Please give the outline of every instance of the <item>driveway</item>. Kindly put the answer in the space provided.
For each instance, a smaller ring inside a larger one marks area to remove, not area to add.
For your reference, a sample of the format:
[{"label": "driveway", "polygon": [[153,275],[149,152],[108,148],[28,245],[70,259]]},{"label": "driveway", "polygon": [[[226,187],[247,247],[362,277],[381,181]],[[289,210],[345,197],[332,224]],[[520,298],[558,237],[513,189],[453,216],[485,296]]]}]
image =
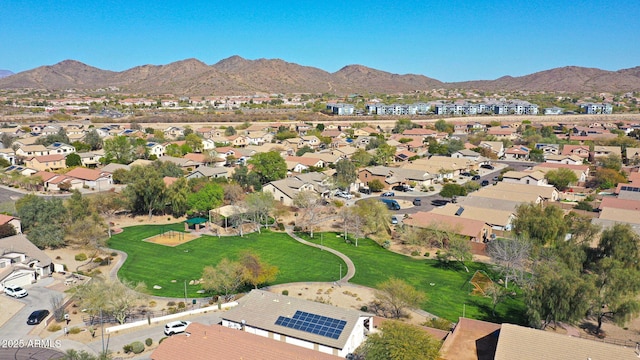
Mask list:
[{"label": "driveway", "polygon": [[20,299],[10,299],[10,301],[16,301],[22,303],[22,308],[16,312],[16,314],[6,321],[4,325],[0,327],[0,339],[4,341],[16,340],[41,339],[37,336],[32,334],[38,333],[35,329],[40,329],[44,327],[44,323],[35,326],[26,324],[28,316],[34,311],[40,309],[47,309],[51,312],[51,298],[56,295],[63,297],[63,293],[47,288],[45,288],[53,282],[53,278],[46,278],[40,280],[35,284],[24,286],[30,295]]}]

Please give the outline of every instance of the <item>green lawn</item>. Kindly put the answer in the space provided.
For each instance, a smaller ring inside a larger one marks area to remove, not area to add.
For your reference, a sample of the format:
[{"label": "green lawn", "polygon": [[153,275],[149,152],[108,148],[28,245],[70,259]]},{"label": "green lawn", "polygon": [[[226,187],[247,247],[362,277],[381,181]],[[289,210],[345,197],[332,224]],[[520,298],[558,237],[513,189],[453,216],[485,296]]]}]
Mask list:
[{"label": "green lawn", "polygon": [[[495,282],[498,278],[486,264],[467,262],[470,271],[468,274],[461,265],[454,263],[444,266],[436,260],[415,259],[386,250],[371,240],[358,240],[358,248],[332,233],[325,233],[323,239],[324,245],[335,249],[345,254],[354,262],[356,269],[356,275],[350,282],[373,287],[392,276],[405,280],[411,285],[427,294],[428,300],[421,306],[424,310],[455,322],[464,313],[466,317],[471,318],[497,322],[507,322],[519,324],[525,324],[525,309],[521,295],[506,300],[496,307],[496,317],[492,317],[491,310],[492,305],[489,298],[471,295],[472,285],[468,283],[476,270],[485,271]],[[321,241],[318,233],[312,240],[307,236],[299,234],[306,239],[317,243]]]},{"label": "green lawn", "polygon": [[[274,284],[304,281],[336,281],[340,275],[340,263],[344,272],[347,266],[339,258],[325,251],[300,244],[285,234],[266,232],[259,234],[250,234],[243,237],[219,237],[204,236],[181,245],[172,247],[146,242],[141,240],[170,229],[180,231],[183,227],[182,223],[165,226],[157,225],[144,225],[125,228],[123,232],[112,237],[108,243],[109,247],[126,252],[129,256],[117,275],[121,278],[134,282],[144,281],[152,295],[168,297],[184,297],[184,280],[200,279],[204,266],[213,265],[225,257],[235,261],[243,250],[250,250],[260,255],[262,260],[279,268],[280,272]],[[187,294],[188,298],[204,296],[196,293],[200,289],[199,285],[187,285]],[[157,284],[163,289],[155,290],[151,288]]]}]

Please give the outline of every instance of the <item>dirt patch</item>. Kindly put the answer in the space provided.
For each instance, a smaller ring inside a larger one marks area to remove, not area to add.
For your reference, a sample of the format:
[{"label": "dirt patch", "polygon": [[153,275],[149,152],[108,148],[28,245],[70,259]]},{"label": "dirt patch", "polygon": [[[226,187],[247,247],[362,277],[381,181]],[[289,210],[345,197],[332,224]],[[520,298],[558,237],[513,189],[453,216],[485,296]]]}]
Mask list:
[{"label": "dirt patch", "polygon": [[144,241],[167,246],[177,246],[188,242],[200,237],[200,234],[184,233],[171,230],[170,231],[144,239],[142,240]]}]

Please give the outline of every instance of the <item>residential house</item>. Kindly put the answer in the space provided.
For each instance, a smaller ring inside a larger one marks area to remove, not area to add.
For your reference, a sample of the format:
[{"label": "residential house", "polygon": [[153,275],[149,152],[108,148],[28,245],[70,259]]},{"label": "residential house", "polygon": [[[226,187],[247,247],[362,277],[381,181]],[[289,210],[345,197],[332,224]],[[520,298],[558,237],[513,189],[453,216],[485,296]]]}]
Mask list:
[{"label": "residential house", "polygon": [[441,207],[437,207],[430,211],[433,213],[450,216],[457,216],[461,218],[482,221],[489,225],[493,230],[508,231],[512,230],[512,223],[515,218],[515,212],[513,211],[494,209],[490,209],[479,207],[475,207],[467,205],[449,203]]},{"label": "residential house", "polygon": [[561,115],[564,113],[564,109],[559,107],[551,107],[549,108],[544,108],[544,115]]},{"label": "residential house", "polygon": [[208,152],[215,149],[216,145],[214,140],[212,139],[203,139],[202,142],[202,147],[201,151],[204,152]]},{"label": "residential house", "polygon": [[622,154],[621,147],[619,146],[600,146],[596,145],[595,147],[594,145],[593,156],[593,161],[597,161],[597,159],[607,157],[611,155],[613,155],[619,157],[621,161],[622,159]]},{"label": "residential house", "polygon": [[16,156],[25,157],[40,156],[49,155],[49,149],[42,145],[24,145],[26,146],[21,146],[17,148],[15,152]]},{"label": "residential house", "polygon": [[403,220],[404,225],[423,228],[446,231],[451,231],[473,242],[481,243],[489,239],[492,232],[491,227],[484,221],[464,218],[454,215],[444,215],[431,212],[426,212],[422,211],[412,214]]},{"label": "residential house", "polygon": [[510,127],[492,127],[488,129],[487,130],[487,134],[493,136],[498,139],[502,140],[503,139],[511,140],[515,140],[520,137],[519,136],[518,132],[517,134],[517,129]]},{"label": "residential house", "polygon": [[20,234],[22,233],[21,222],[19,218],[11,215],[1,214],[0,215],[0,225],[4,225],[9,224],[15,229],[16,234]]},{"label": "residential house", "polygon": [[149,154],[149,156],[154,155],[158,158],[163,156],[165,155],[166,147],[164,144],[162,144],[154,142],[147,142],[145,146]]},{"label": "residential house", "polygon": [[18,234],[0,239],[0,283],[3,287],[12,286],[23,286],[34,283],[40,278],[51,276],[53,270],[52,261],[43,251],[38,248],[22,234]]},{"label": "residential house", "polygon": [[493,153],[499,158],[501,158],[504,154],[504,144],[500,141],[481,141],[479,145],[479,147],[486,148],[488,149]]},{"label": "residential house", "polygon": [[585,104],[580,104],[580,108],[587,114],[612,114],[613,110],[613,108],[612,104],[606,103],[583,103]]},{"label": "residential house", "polygon": [[121,169],[126,171],[130,171],[131,166],[135,166],[133,164],[129,165],[114,163],[110,163],[101,168],[100,170],[102,173],[111,174],[111,175],[116,171]]},{"label": "residential house", "polygon": [[30,168],[40,171],[52,171],[66,168],[65,156],[61,154],[53,154],[49,155],[30,157],[25,159],[25,165]]},{"label": "residential house", "polygon": [[636,164],[640,163],[640,148],[632,147],[627,147],[625,153],[626,164],[629,165]]},{"label": "residential house", "polygon": [[469,149],[462,149],[451,154],[452,159],[453,158],[462,158],[477,162],[482,160],[482,158],[481,154]]},{"label": "residential house", "polygon": [[49,154],[62,154],[66,156],[66,155],[77,152],[74,146],[68,144],[57,142],[55,142],[46,147],[49,149]]},{"label": "residential house", "polygon": [[81,162],[81,166],[89,168],[93,168],[97,167],[100,163],[100,158],[101,158],[105,155],[91,152],[82,152],[80,153],[76,153],[80,156]]},{"label": "residential house", "polygon": [[434,177],[424,170],[402,168],[379,166],[373,166],[360,169],[358,172],[358,181],[362,184],[367,184],[374,180],[379,180],[386,188],[390,188],[396,185],[410,184],[414,183],[416,187],[428,186],[432,184]]},{"label": "residential house", "polygon": [[559,163],[564,164],[579,165],[583,164],[585,159],[577,155],[547,155],[545,158],[545,162],[552,163]]},{"label": "residential house", "polygon": [[169,156],[164,155],[157,159],[163,162],[170,162],[175,164],[184,170],[191,171],[192,169],[196,169],[204,164],[201,162],[194,161],[187,158],[181,158]]},{"label": "residential house", "polygon": [[310,135],[310,136],[301,136],[302,142],[298,147],[299,148],[306,146],[308,146],[313,149],[317,149],[322,143],[319,138],[314,135]]},{"label": "residential house", "polygon": [[576,165],[560,163],[555,163],[545,162],[537,165],[532,168],[533,171],[539,171],[545,173],[545,174],[549,171],[556,170],[560,168],[566,168],[571,170],[575,173],[579,183],[584,183],[588,179],[590,170],[588,165]]},{"label": "residential house", "polygon": [[286,156],[285,160],[288,170],[300,173],[312,167],[320,168],[324,168],[326,165],[324,161],[318,158],[308,157],[290,156]]},{"label": "residential house", "polygon": [[6,160],[10,165],[15,165],[16,156],[15,151],[11,148],[3,148],[5,149],[0,149],[0,158],[2,158]]},{"label": "residential house", "polygon": [[[313,350],[327,354],[344,357],[353,352],[366,340],[366,334],[373,330],[373,315],[350,309],[342,308],[318,302],[305,300],[261,290],[253,290],[238,301],[238,305],[220,314],[223,326],[239,330],[267,338]],[[299,326],[299,324],[308,324],[308,326]]]},{"label": "residential house", "polygon": [[314,172],[312,173],[300,174],[284,179],[271,182],[263,186],[263,192],[267,192],[271,193],[276,201],[278,201],[287,206],[293,206],[293,201],[296,195],[301,191],[312,191],[322,196],[326,195],[328,188],[325,184],[326,180],[326,176],[321,173]]},{"label": "residential house", "polygon": [[151,354],[151,360],[172,360],[179,359],[202,360],[232,360],[253,359],[276,360],[298,360],[302,359],[315,360],[335,360],[339,357],[314,350],[300,347],[278,339],[255,335],[242,329],[234,329],[217,324],[211,325],[206,325],[195,322],[189,325],[187,329],[187,336],[174,336],[165,338]]},{"label": "residential house", "polygon": [[248,145],[249,145],[249,141],[247,137],[242,135],[234,135],[227,137],[227,138],[230,143],[231,146],[236,147],[244,147]]},{"label": "residential house", "polygon": [[589,146],[585,145],[571,145],[565,144],[562,149],[561,154],[562,155],[575,155],[580,157],[584,159],[588,159],[590,154],[590,150]]},{"label": "residential house", "polygon": [[478,168],[478,165],[475,161],[464,158],[454,158],[446,156],[432,156],[430,157],[417,159],[408,164],[403,164],[402,168],[407,169],[420,170],[429,174],[431,174],[434,180],[441,181],[445,179],[453,179],[458,177],[462,172]]},{"label": "residential house", "polygon": [[402,151],[397,151],[394,156],[394,161],[397,162],[404,162],[408,161],[413,158],[418,156],[418,154],[410,151],[408,150],[400,150]]},{"label": "residential house", "polygon": [[508,171],[502,175],[502,182],[541,186],[545,186],[548,184],[544,173],[540,171]]},{"label": "residential house", "polygon": [[184,136],[184,130],[186,130],[182,127],[171,126],[169,127],[163,131],[163,133],[165,137],[174,138],[174,139],[178,137]]},{"label": "residential house", "polygon": [[581,359],[601,360],[616,359],[621,360],[626,359],[631,360],[638,357],[637,353],[634,348],[610,343],[566,335],[512,324],[503,323],[498,333],[494,360],[537,360],[541,359],[550,360]]},{"label": "residential house", "polygon": [[67,177],[79,180],[83,183],[83,187],[87,187],[98,191],[107,190],[112,183],[112,179],[110,174],[94,169],[90,169],[78,167],[73,169],[65,174]]},{"label": "residential house", "polygon": [[560,148],[559,144],[535,143],[535,149],[537,150],[541,150],[543,154],[545,157],[549,155],[559,155],[560,153]]},{"label": "residential house", "polygon": [[504,151],[504,155],[505,159],[524,160],[528,159],[529,158],[530,148],[529,150],[526,146],[520,145],[513,145]]},{"label": "residential house", "polygon": [[[545,202],[554,202],[559,200],[559,192],[555,187],[551,186],[530,186],[526,184],[520,184],[512,183],[500,182],[493,186],[492,187],[493,190],[502,192],[509,193],[520,194],[534,194],[541,197]],[[514,199],[518,199],[515,196]]]},{"label": "residential house", "polygon": [[217,167],[201,166],[189,173],[186,177],[188,179],[205,177],[211,179],[218,179],[222,178],[227,179],[230,177],[228,168],[222,167]]},{"label": "residential house", "polygon": [[[493,360],[497,345],[498,339],[500,333],[501,325],[484,321],[464,318],[460,317],[454,328],[445,339],[440,350],[440,355],[443,360]],[[518,359],[517,355],[514,359]]]}]

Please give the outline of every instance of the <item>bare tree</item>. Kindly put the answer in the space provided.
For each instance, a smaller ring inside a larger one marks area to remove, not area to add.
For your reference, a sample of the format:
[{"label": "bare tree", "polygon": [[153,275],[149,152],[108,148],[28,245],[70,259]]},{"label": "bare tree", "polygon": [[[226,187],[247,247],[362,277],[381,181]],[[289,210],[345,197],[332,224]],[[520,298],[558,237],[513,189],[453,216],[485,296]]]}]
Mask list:
[{"label": "bare tree", "polygon": [[528,265],[531,251],[531,242],[525,239],[519,238],[514,239],[497,239],[490,242],[487,247],[486,252],[497,265],[501,274],[504,277],[505,283],[506,288],[510,279],[517,281],[523,279],[524,273]]},{"label": "bare tree", "polygon": [[256,224],[258,232],[260,233],[261,225],[267,226],[269,216],[275,205],[275,201],[271,192],[256,192],[247,196],[244,201],[248,214],[253,218],[253,222]]},{"label": "bare tree", "polygon": [[79,304],[81,308],[87,309],[90,315],[95,316],[101,311],[112,314],[118,323],[123,324],[131,309],[141,302],[146,299],[146,287],[144,283],[139,283],[134,286],[130,283],[111,280],[103,280],[96,278],[89,282],[76,288],[73,296]]},{"label": "bare tree", "polygon": [[301,214],[296,218],[296,224],[309,232],[311,237],[313,238],[315,228],[316,228],[318,220],[324,208],[323,201],[317,193],[310,191],[299,191],[294,197],[293,201],[295,206],[301,210]]}]

